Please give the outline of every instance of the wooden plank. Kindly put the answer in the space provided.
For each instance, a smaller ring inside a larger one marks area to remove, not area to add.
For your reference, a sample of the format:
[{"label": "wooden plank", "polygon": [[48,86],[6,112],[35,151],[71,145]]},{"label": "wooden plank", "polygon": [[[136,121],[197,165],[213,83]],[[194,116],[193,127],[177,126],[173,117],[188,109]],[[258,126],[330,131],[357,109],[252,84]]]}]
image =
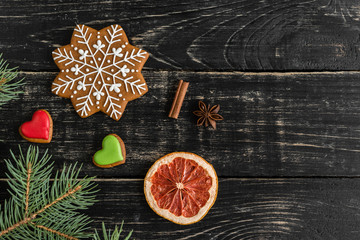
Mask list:
[{"label": "wooden plank", "polygon": [[[358,239],[360,220],[359,200],[360,192],[360,182],[359,178],[349,179],[339,179],[313,178],[311,179],[222,179],[219,183],[219,194],[215,204],[206,217],[197,224],[182,226],[174,224],[158,216],[151,210],[146,202],[143,192],[143,181],[134,179],[112,180],[99,180],[98,184],[101,189],[97,198],[100,202],[95,204],[87,213],[95,220],[93,227],[100,227],[102,220],[110,227],[125,221],[125,230],[134,229],[134,239],[181,239],[185,240],[194,239],[326,239]],[[6,188],[4,181],[0,181],[0,189]],[[0,199],[5,199],[4,191],[0,191]]]},{"label": "wooden plank", "polygon": [[269,1],[255,0],[195,1],[191,0],[177,1],[129,1],[119,0],[109,1],[81,0],[47,1],[41,4],[35,0],[2,0],[0,4],[0,28],[2,32],[0,39],[1,44],[0,48],[4,55],[14,66],[19,65],[22,70],[42,70],[57,71],[50,54],[55,48],[69,43],[72,32],[77,23],[85,24],[98,29],[117,23],[123,26],[132,43],[148,51],[152,55],[144,67],[151,69],[228,70],[228,69],[241,70],[356,70],[360,69],[358,37],[359,33],[359,0],[339,1],[285,0]]},{"label": "wooden plank", "polygon": [[[9,149],[16,149],[19,143],[24,147],[29,145],[18,133],[18,128],[22,122],[30,120],[32,113],[38,109],[45,108],[51,113],[54,121],[53,141],[49,144],[38,145],[43,149],[49,148],[58,169],[65,163],[72,163],[78,161],[84,165],[84,173],[90,175],[120,177],[143,177],[154,161],[165,154],[175,151],[189,151],[199,154],[213,164],[219,176],[223,177],[240,176],[360,176],[360,170],[360,124],[359,120],[360,112],[360,85],[358,72],[314,73],[254,73],[232,72],[215,73],[197,72],[162,72],[145,71],[144,75],[149,87],[149,92],[142,97],[129,103],[122,119],[118,123],[100,112],[86,119],[79,118],[69,99],[61,98],[51,93],[50,88],[56,73],[25,73],[26,81],[25,93],[19,100],[6,104],[0,112],[0,139],[5,141],[0,146],[1,165],[3,158],[9,157]],[[127,164],[110,169],[101,169],[94,166],[91,161],[92,155],[100,148],[103,137],[111,133],[117,133],[125,142],[127,149]],[[196,118],[191,112],[196,109],[198,100],[203,100],[207,103],[222,105],[220,112],[226,120],[219,122],[217,131],[196,126]],[[178,78],[191,82],[179,118],[175,120],[167,117],[176,90]],[[4,178],[4,173],[0,171],[0,176]]]}]

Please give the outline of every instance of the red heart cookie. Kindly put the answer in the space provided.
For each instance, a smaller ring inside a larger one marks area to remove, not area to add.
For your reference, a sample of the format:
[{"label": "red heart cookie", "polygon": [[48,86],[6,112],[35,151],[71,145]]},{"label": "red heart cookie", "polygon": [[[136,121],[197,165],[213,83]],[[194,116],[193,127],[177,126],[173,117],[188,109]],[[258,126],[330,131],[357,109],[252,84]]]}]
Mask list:
[{"label": "red heart cookie", "polygon": [[19,131],[21,136],[28,141],[38,143],[48,143],[52,140],[53,124],[52,119],[49,113],[45,110],[41,109],[42,110],[38,110],[32,115],[32,120],[24,123],[20,126]]}]

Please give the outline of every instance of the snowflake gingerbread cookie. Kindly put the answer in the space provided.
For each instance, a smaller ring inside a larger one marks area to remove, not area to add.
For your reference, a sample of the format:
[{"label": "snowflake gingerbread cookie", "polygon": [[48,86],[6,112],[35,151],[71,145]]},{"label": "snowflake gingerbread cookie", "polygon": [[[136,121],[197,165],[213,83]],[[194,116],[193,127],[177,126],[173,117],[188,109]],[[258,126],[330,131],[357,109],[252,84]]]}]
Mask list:
[{"label": "snowflake gingerbread cookie", "polygon": [[71,44],[61,47],[53,51],[52,55],[55,62],[61,71],[55,79],[52,85],[52,92],[62,97],[70,98],[78,114],[83,118],[87,117],[101,110],[115,120],[119,120],[124,112],[127,102],[135,99],[145,94],[148,90],[146,83],[141,73],[141,70],[149,55],[144,51],[129,44],[128,40],[121,26],[117,25],[112,25],[99,31],[83,25],[78,25],[74,31],[71,40]]}]

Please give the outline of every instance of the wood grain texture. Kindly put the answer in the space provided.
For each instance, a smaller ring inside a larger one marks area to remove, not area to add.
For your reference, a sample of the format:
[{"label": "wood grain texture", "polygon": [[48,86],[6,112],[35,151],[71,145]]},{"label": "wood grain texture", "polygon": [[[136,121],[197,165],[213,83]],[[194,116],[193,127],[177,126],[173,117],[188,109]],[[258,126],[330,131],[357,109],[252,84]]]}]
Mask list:
[{"label": "wood grain texture", "polygon": [[[18,100],[5,105],[0,112],[0,126],[0,136],[5,142],[1,144],[0,156],[9,157],[9,149],[15,149],[20,142],[25,148],[29,144],[19,136],[17,130],[23,121],[28,121],[36,109],[47,109],[52,116],[54,124],[53,141],[47,145],[41,145],[42,149],[49,148],[59,168],[63,162],[69,163],[78,161],[84,164],[84,173],[104,177],[143,177],[154,161],[164,155],[174,151],[186,151],[193,152],[203,157],[213,164],[220,177],[258,176],[360,176],[360,170],[360,136],[359,72],[320,73],[260,73],[226,72],[220,73],[145,71],[144,75],[149,87],[149,92],[142,97],[129,103],[122,119],[118,123],[100,112],[86,119],[79,118],[69,99],[60,98],[50,92],[50,86],[57,73],[24,73],[27,83],[24,95]],[[117,133],[126,143],[127,160],[125,165],[105,170],[95,167],[91,162],[92,155],[100,148],[102,139],[109,133]],[[196,126],[196,117],[191,112],[197,108],[198,100],[203,100],[208,103],[221,105],[220,114],[226,119],[217,124],[217,131]],[[167,117],[179,78],[191,82],[179,117],[176,121]],[[5,174],[0,172],[1,178]]]},{"label": "wood grain texture", "polygon": [[[360,140],[360,58],[360,4],[359,0],[239,0],[187,0],[179,1],[75,0],[49,1],[23,0],[1,0],[0,5],[0,51],[12,66],[19,66],[26,80],[25,93],[19,100],[8,102],[0,111],[0,152],[0,205],[8,195],[6,190],[4,158],[10,158],[9,149],[17,153],[19,143],[23,149],[30,145],[18,135],[18,127],[38,109],[45,109],[50,112],[54,121],[53,141],[49,144],[37,144],[43,152],[47,147],[55,163],[55,169],[60,170],[64,164],[79,162],[83,164],[82,175],[98,176],[100,202],[87,212],[96,220],[92,226],[99,228],[102,220],[110,227],[125,220],[125,230],[134,229],[135,239],[202,239],[220,240],[243,239],[310,240],[358,239],[360,234]],[[50,92],[51,84],[58,71],[50,53],[56,48],[68,44],[76,24],[85,24],[98,30],[112,24],[121,24],[132,44],[149,52],[150,57],[144,67],[143,73],[150,91],[142,97],[129,103],[122,119],[118,123],[101,112],[82,120],[76,113],[69,99],[60,98]],[[148,207],[143,192],[143,177],[156,159],[172,151],[189,151],[200,155],[214,165],[219,177],[219,196],[214,206],[201,222],[189,226],[178,226],[159,217]],[[101,146],[102,139],[109,133],[116,133],[125,141],[127,154],[126,164],[109,169],[96,168],[92,163],[92,156]],[[192,114],[199,100],[212,104],[221,104],[220,114],[226,119],[217,124],[217,130],[196,127],[196,117]],[[178,120],[167,118],[179,79],[191,82]]]},{"label": "wood grain texture", "polygon": [[194,70],[251,70],[256,71],[269,70],[356,70],[360,69],[359,52],[359,42],[360,24],[359,15],[360,3],[356,0],[299,0],[295,1],[289,0],[264,1],[260,0],[224,0],[209,1],[205,0],[165,1],[160,0],[148,1],[134,1],[114,0],[110,1],[88,0],[73,1],[73,0],[39,2],[35,0],[18,0],[15,5],[14,0],[2,0],[0,4],[0,28],[4,34],[0,35],[1,49],[5,58],[15,65],[19,65],[22,70],[39,71],[57,71],[50,54],[57,47],[68,44],[73,30],[76,24],[84,24],[99,29],[115,23],[122,25],[129,38],[131,43],[149,52],[151,56],[145,66],[148,69],[179,70],[183,69]]},{"label": "wood grain texture", "polygon": [[[217,200],[212,208],[202,221],[192,225],[184,226],[174,224],[156,215],[147,204],[143,192],[143,181],[139,179],[105,180],[98,180],[100,191],[97,198],[100,202],[96,203],[87,213],[95,220],[92,226],[99,228],[103,220],[110,227],[125,221],[125,231],[134,230],[133,237],[137,239],[175,239],[179,240],[202,239],[210,240],[261,239],[293,240],[314,239],[320,240],[339,239],[357,239],[360,233],[359,229],[360,223],[360,179],[314,179],[219,179],[219,192]],[[0,191],[0,199],[7,197],[6,191]],[[4,181],[0,181],[0,190],[7,187]]]}]

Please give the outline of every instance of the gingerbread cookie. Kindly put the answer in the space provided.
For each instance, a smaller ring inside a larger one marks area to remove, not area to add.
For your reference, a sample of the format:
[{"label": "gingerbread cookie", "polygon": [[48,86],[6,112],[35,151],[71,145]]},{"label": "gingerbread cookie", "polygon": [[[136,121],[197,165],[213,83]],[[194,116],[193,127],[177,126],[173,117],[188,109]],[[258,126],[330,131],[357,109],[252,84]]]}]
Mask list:
[{"label": "gingerbread cookie", "polygon": [[35,112],[32,117],[32,120],[24,123],[19,127],[19,132],[22,137],[28,141],[38,143],[50,143],[50,142],[52,138],[53,126],[53,122],[51,116],[46,110],[40,109]]},{"label": "gingerbread cookie", "polygon": [[73,33],[71,40],[71,44],[61,47],[53,51],[52,55],[55,62],[61,71],[55,79],[52,85],[52,92],[62,97],[70,98],[76,111],[82,118],[86,118],[101,110],[115,120],[119,120],[123,113],[128,102],[137,98],[145,94],[148,90],[146,83],[141,73],[141,70],[149,55],[148,53],[129,44],[128,40],[121,26],[117,25],[112,25],[99,31],[83,25],[77,25]]},{"label": "gingerbread cookie", "polygon": [[103,139],[102,144],[102,149],[96,152],[93,157],[93,163],[97,166],[103,168],[109,168],[125,163],[126,155],[125,145],[121,138],[118,135],[114,134],[109,134]]}]

